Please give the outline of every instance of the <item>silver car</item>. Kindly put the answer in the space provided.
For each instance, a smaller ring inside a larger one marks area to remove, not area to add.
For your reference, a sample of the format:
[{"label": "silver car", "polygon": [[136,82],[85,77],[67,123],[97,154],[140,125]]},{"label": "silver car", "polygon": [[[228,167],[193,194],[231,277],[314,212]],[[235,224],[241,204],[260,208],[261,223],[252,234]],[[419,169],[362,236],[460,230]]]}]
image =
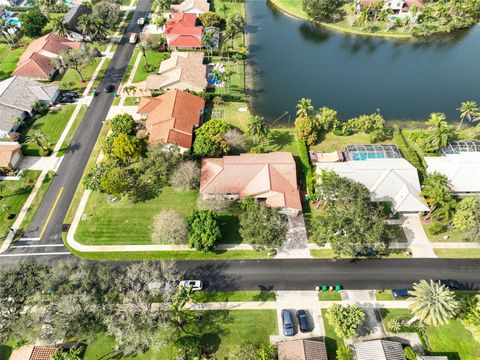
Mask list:
[{"label": "silver car", "polygon": [[203,285],[202,281],[198,280],[183,280],[182,281],[178,284],[186,289],[187,289],[191,287],[192,291],[199,291],[203,289]]}]

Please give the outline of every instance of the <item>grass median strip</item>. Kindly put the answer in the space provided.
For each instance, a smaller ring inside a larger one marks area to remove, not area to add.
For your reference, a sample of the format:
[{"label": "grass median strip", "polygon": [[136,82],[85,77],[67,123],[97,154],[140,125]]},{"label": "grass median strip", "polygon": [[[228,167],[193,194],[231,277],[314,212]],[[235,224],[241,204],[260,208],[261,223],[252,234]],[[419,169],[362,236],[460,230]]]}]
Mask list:
[{"label": "grass median strip", "polygon": [[264,291],[234,291],[230,292],[220,291],[210,292],[197,292],[193,294],[193,299],[198,302],[255,302],[274,301],[276,300],[276,296],[274,292]]}]

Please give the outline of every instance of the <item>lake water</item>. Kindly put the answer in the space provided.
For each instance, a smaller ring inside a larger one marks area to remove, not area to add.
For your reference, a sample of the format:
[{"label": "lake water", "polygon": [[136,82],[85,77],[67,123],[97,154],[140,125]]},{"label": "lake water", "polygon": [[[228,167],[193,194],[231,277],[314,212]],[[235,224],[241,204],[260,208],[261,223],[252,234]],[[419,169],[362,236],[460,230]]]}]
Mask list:
[{"label": "lake water", "polygon": [[291,122],[295,117],[295,105],[301,97],[311,98],[315,107],[326,106],[336,109],[342,119],[378,111],[387,119],[401,119],[424,120],[432,112],[445,112],[451,121],[458,119],[457,110],[461,101],[474,100],[480,103],[480,25],[468,30],[424,40],[399,40],[347,35],[325,29],[310,22],[294,19],[282,13],[263,0],[246,0],[247,24],[247,35],[249,39],[249,57],[252,106],[255,112],[272,121],[288,111],[278,122],[286,124],[291,114]]}]

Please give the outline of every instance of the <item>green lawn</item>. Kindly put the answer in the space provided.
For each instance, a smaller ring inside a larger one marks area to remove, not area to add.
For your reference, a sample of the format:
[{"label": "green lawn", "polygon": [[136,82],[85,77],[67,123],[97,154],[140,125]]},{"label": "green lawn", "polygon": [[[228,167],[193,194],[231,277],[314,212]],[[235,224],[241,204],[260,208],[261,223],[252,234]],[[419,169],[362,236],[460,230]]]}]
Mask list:
[{"label": "green lawn", "polygon": [[[102,58],[95,58],[86,68],[81,71],[81,73],[85,81],[82,83],[81,78],[77,71],[73,69],[68,69],[62,77],[59,82],[60,90],[64,90],[75,91],[82,93],[85,89],[88,83],[91,79],[94,73]],[[103,64],[101,68],[94,84],[94,88],[99,84],[109,65],[111,59],[106,59]]]},{"label": "green lawn", "polygon": [[[384,308],[379,310],[384,324],[386,327],[386,324],[390,321],[395,318],[406,319],[408,319],[412,318],[412,314],[410,310],[408,309],[393,309],[395,308],[387,309]],[[408,327],[402,326],[400,331],[403,332],[416,332],[416,329],[413,327]]]},{"label": "green lawn", "polygon": [[341,295],[339,292],[333,291],[322,291],[318,292],[318,297],[320,301],[341,301]]},{"label": "green lawn", "polygon": [[[217,111],[221,111],[222,114],[219,118],[224,121],[239,129],[244,133],[248,133],[248,123],[251,116],[250,112],[248,110],[248,103],[244,102],[226,102],[222,105],[215,105],[211,104],[206,110],[205,115],[205,121],[211,120],[212,116],[212,112]],[[239,111],[239,109],[245,109],[246,107],[247,111]]]},{"label": "green lawn", "polygon": [[[334,257],[334,253],[332,249],[312,249],[311,248],[310,253],[314,258],[332,258]],[[405,250],[403,249],[401,250],[393,249],[388,252],[388,254],[379,256],[379,257],[384,258],[406,258],[411,257],[406,255],[405,254]],[[343,259],[347,259],[350,257],[340,257]],[[356,259],[361,259],[364,257],[359,257]]]},{"label": "green lawn", "polygon": [[[1,198],[0,203],[0,243],[4,240],[8,233],[9,228],[12,226],[25,202],[32,190],[37,179],[40,174],[40,171],[32,171],[28,170],[24,171],[22,179],[17,181],[5,180],[0,181],[1,192],[0,194]],[[8,219],[10,213],[14,215],[12,219]]]},{"label": "green lawn", "polygon": [[[124,106],[135,106],[139,104],[140,100],[140,98],[138,97],[126,97],[125,99]],[[121,97],[119,96],[117,97],[115,97],[113,101],[112,106],[118,106],[120,103]]]},{"label": "green lawn", "polygon": [[476,342],[471,333],[464,327],[460,321],[456,320],[451,320],[448,324],[444,325],[432,326],[427,327],[425,335],[430,345],[430,352],[435,355],[447,355],[449,360],[476,360],[480,359],[480,343]]},{"label": "green lawn", "polygon": [[268,151],[283,151],[290,152],[294,155],[298,154],[297,146],[295,140],[295,130],[292,128],[273,128],[270,133],[269,138],[269,143],[267,147]]},{"label": "green lawn", "polygon": [[[463,231],[449,227],[445,226],[445,230],[439,234],[432,234],[430,230],[433,223],[424,223],[422,222],[425,230],[431,242],[468,242],[468,235],[466,231]],[[446,236],[448,238],[443,238]]]},{"label": "green lawn", "polygon": [[2,58],[0,61],[0,81],[4,80],[10,77],[11,73],[15,70],[18,61],[20,57],[24,51],[26,47],[24,46],[17,48],[12,50],[7,44],[0,43],[0,53],[2,54]]},{"label": "green lawn", "polygon": [[376,290],[375,293],[375,297],[377,301],[390,301],[394,300],[393,296],[391,291],[389,290],[380,291]]},{"label": "green lawn", "polygon": [[[52,149],[56,144],[69,120],[75,108],[75,105],[64,105],[61,110],[57,112],[51,111],[44,116],[36,120],[30,127],[25,136],[27,136],[34,131],[41,130],[45,134],[47,139],[52,145]],[[40,149],[37,144],[29,143],[24,143],[22,146],[22,151],[25,156],[39,156],[39,151]]]},{"label": "green lawn", "polygon": [[166,59],[170,57],[170,52],[160,52],[153,50],[147,50],[147,61],[151,68],[149,72],[146,66],[145,59],[142,55],[139,65],[135,74],[133,78],[133,83],[137,83],[143,81],[145,81],[148,75],[157,73],[159,69],[161,62]]},{"label": "green lawn", "polygon": [[336,359],[336,352],[338,345],[340,345],[343,340],[338,337],[329,321],[327,317],[327,309],[321,309],[324,326],[325,332],[325,343],[327,350],[328,359]]},{"label": "green lawn", "polygon": [[[192,332],[199,339],[202,344],[209,347],[217,359],[226,359],[233,349],[238,345],[245,341],[257,343],[268,343],[270,335],[274,335],[278,333],[276,312],[273,310],[241,310],[237,311],[204,311],[202,316],[201,323],[196,325],[194,329],[187,329],[188,333]],[[104,334],[99,334],[96,340],[87,347],[83,360],[111,359],[114,354],[112,351],[114,344],[114,339]],[[173,343],[169,342],[160,350],[162,352],[155,354],[151,351],[148,351],[135,357],[127,357],[121,359],[136,360],[152,360],[156,359],[169,360],[176,360],[176,354]]]},{"label": "green lawn", "polygon": [[476,258],[480,257],[480,249],[476,248],[478,249],[434,249],[434,251],[437,256],[437,257],[444,258]]},{"label": "green lawn", "polygon": [[87,110],[87,106],[83,104],[75,119],[57,155],[59,157],[64,156],[67,151],[74,136],[78,128],[84,117]]},{"label": "green lawn", "polygon": [[243,302],[252,301],[257,302],[272,301],[276,301],[276,296],[274,292],[264,291],[240,291],[226,292],[222,291],[208,292],[205,291],[201,292],[195,292],[192,297],[198,302]]},{"label": "green lawn", "polygon": [[369,135],[364,133],[358,133],[347,136],[337,136],[331,132],[320,134],[318,145],[310,146],[310,150],[314,151],[325,152],[330,152],[338,150],[343,150],[346,145],[351,144],[370,144]]}]

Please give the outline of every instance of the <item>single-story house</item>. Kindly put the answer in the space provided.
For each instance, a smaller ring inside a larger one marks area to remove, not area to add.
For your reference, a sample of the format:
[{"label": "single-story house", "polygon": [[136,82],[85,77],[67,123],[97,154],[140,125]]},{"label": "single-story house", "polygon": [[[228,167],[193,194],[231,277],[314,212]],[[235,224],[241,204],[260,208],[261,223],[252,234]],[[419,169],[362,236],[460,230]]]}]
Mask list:
[{"label": "single-story house", "polygon": [[425,8],[423,0],[356,0],[355,3],[357,12],[359,12],[363,9],[376,3],[379,1],[383,2],[383,9],[390,10],[392,14],[388,20],[391,21],[396,17],[408,17],[416,21],[416,17],[412,12],[412,7],[416,7],[420,11]]},{"label": "single-story house", "polygon": [[49,33],[31,42],[20,58],[13,75],[23,76],[38,80],[51,80],[57,71],[52,60],[59,57],[61,52],[73,49],[78,49],[82,48],[83,44],[78,42],[72,41],[53,33]]},{"label": "single-story house", "polygon": [[16,169],[22,158],[21,145],[17,142],[8,142],[0,141],[0,168],[6,168],[10,170]]},{"label": "single-story house", "polygon": [[75,41],[81,41],[85,38],[81,33],[81,31],[78,26],[79,18],[83,15],[90,15],[92,11],[91,7],[80,3],[78,3],[71,7],[68,12],[64,15],[63,22],[68,26],[69,32],[67,35],[68,39]]},{"label": "single-story house", "polygon": [[202,40],[203,26],[196,26],[197,15],[192,13],[175,13],[171,19],[167,20],[165,27],[164,34],[166,38],[168,46],[173,49],[202,48]]},{"label": "single-story house", "polygon": [[387,144],[389,153],[393,157],[389,157],[380,152],[368,152],[372,149],[368,146],[353,146],[356,148],[366,148],[360,152],[349,151],[349,146],[346,147],[346,154],[347,161],[343,162],[319,162],[315,163],[316,171],[319,175],[324,171],[332,171],[339,175],[360,183],[366,186],[370,192],[373,201],[390,202],[394,211],[402,213],[417,213],[429,210],[424,199],[420,194],[421,190],[417,169],[406,160],[400,156],[393,146]]},{"label": "single-story house", "polygon": [[51,346],[36,346],[30,345],[28,346],[24,346],[20,348],[13,351],[10,357],[10,360],[50,360],[53,356],[56,351],[57,351],[57,347]]},{"label": "single-story house", "polygon": [[354,350],[354,360],[406,360],[403,350],[402,344],[398,342],[383,340],[374,340],[357,343],[353,344]]},{"label": "single-story house", "polygon": [[210,3],[206,0],[183,0],[178,4],[174,4],[170,6],[170,10],[172,14],[177,13],[191,13],[199,15],[208,12],[210,9]]},{"label": "single-story house", "polygon": [[18,76],[14,76],[0,82],[0,115],[0,139],[8,136],[10,132],[15,131],[18,126],[16,119],[23,120],[28,115],[32,113],[33,106],[37,102],[51,104],[55,102],[59,95],[58,85],[40,83],[32,80],[26,77]]},{"label": "single-story house", "polygon": [[185,52],[173,51],[170,58],[161,63],[158,75],[148,75],[146,82],[146,87],[151,91],[185,90],[191,90],[197,92],[205,91],[207,84],[207,67],[204,63],[204,52]]},{"label": "single-story house", "polygon": [[142,98],[138,106],[138,113],[146,117],[145,125],[149,133],[148,143],[154,143],[163,142],[171,144],[176,144],[182,152],[191,149],[193,141],[193,134],[196,128],[200,125],[205,105],[205,101],[201,97],[179,90],[174,90],[157,97],[146,97]]},{"label": "single-story house", "polygon": [[234,200],[248,197],[252,197],[272,207],[282,208],[288,214],[297,215],[302,209],[301,201],[297,183],[295,160],[290,152],[273,152],[262,154],[241,154],[237,156],[225,156],[221,158],[205,158],[202,162],[200,185],[200,192],[204,199],[220,196]]},{"label": "single-story house", "polygon": [[480,152],[475,151],[473,152],[465,152],[453,153],[438,157],[425,157],[425,161],[427,164],[427,173],[430,174],[437,172],[447,177],[450,188],[454,195],[459,195],[480,194]]},{"label": "single-story house", "polygon": [[298,339],[300,340],[285,341],[277,343],[277,348],[278,360],[328,360],[327,354],[326,347],[324,342],[310,339]]}]

